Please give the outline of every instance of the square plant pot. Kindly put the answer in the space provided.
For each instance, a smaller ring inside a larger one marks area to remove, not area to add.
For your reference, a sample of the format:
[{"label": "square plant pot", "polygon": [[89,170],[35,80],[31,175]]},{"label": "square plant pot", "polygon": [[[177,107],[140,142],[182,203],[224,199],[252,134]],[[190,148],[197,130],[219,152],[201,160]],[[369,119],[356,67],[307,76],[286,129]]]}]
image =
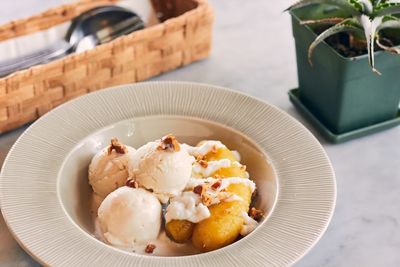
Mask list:
[{"label": "square plant pot", "polygon": [[400,57],[384,52],[375,52],[375,58],[376,68],[383,74],[380,76],[372,72],[368,62],[367,55],[351,58],[345,58],[325,42],[321,43],[315,50],[312,58],[313,66],[308,63],[308,48],[317,36],[311,28],[300,24],[301,19],[316,19],[322,15],[315,11],[315,7],[306,7],[291,12],[293,33],[295,39],[299,85],[299,98],[302,103],[320,122],[334,134],[342,134],[394,119],[398,116],[400,97],[400,84],[397,80],[400,76]]}]

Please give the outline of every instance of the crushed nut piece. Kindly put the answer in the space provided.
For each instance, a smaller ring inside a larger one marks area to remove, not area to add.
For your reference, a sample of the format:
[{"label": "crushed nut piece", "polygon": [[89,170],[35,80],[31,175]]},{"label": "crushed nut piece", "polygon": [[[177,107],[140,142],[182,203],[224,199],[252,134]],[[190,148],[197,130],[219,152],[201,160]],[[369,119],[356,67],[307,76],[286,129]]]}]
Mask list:
[{"label": "crushed nut piece", "polygon": [[195,194],[202,195],[203,190],[203,186],[201,185],[197,185],[199,186],[194,187],[193,191]]},{"label": "crushed nut piece", "polygon": [[212,197],[212,196],[206,193],[203,193],[201,196],[202,202],[205,206],[209,207],[212,203],[213,198]]},{"label": "crushed nut piece", "polygon": [[163,150],[171,152],[179,152],[180,150],[180,146],[175,136],[171,134],[168,134],[168,135],[162,138],[161,141],[160,145],[156,148],[159,150]]},{"label": "crushed nut piece", "polygon": [[111,141],[111,143],[108,148],[108,155],[110,155],[114,149],[118,154],[124,154],[128,152],[126,146],[119,142],[117,138],[112,138]]},{"label": "crushed nut piece", "polygon": [[205,156],[203,155],[199,155],[196,157],[196,161],[198,161],[198,162],[202,160],[204,160]]},{"label": "crushed nut piece", "polygon": [[221,180],[219,180],[217,181],[211,185],[211,187],[213,190],[217,190],[221,185],[222,184]]},{"label": "crushed nut piece", "polygon": [[126,181],[126,186],[134,188],[138,188],[138,183],[133,179],[131,178]]},{"label": "crushed nut piece", "polygon": [[201,160],[198,162],[201,167],[206,168],[208,167],[208,162],[204,160]]},{"label": "crushed nut piece", "polygon": [[240,168],[240,170],[245,171],[246,171],[247,166],[245,165],[241,165]]},{"label": "crushed nut piece", "polygon": [[[219,202],[225,201],[227,199],[233,196],[233,194],[229,192],[226,192],[226,189],[218,190],[222,183],[220,180],[213,183],[214,184],[208,183],[194,187],[193,192],[199,195],[201,199],[201,203],[206,206],[208,207]],[[216,202],[215,201],[216,199],[220,201]]]},{"label": "crushed nut piece", "polygon": [[257,208],[252,207],[249,212],[249,216],[255,220],[258,221],[260,221],[263,217],[265,213],[264,211],[256,209]]},{"label": "crushed nut piece", "polygon": [[145,249],[145,252],[150,254],[153,253],[153,252],[156,247],[154,244],[148,244]]},{"label": "crushed nut piece", "polygon": [[217,147],[216,145],[213,145],[211,149],[211,151],[213,154],[217,153],[218,148]]}]

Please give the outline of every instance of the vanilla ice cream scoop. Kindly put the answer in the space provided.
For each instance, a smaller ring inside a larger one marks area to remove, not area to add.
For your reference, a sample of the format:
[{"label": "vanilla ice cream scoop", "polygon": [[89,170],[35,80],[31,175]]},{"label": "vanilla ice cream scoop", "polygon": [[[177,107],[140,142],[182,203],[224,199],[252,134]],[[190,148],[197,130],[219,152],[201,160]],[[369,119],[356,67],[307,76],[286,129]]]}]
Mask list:
[{"label": "vanilla ice cream scoop", "polygon": [[98,217],[101,230],[105,239],[111,244],[117,246],[131,248],[137,245],[145,245],[149,242],[156,240],[160,231],[161,221],[161,205],[158,199],[148,191],[140,188],[132,188],[127,186],[123,186],[109,194],[103,201],[98,210]]},{"label": "vanilla ice cream scoop", "polygon": [[134,178],[139,185],[155,193],[163,203],[166,203],[170,197],[178,195],[183,191],[187,183],[191,177],[192,168],[192,164],[195,160],[193,156],[190,156],[186,150],[181,148],[175,137],[171,135],[167,135],[160,140],[154,142],[150,142],[138,149],[129,167],[130,176]]},{"label": "vanilla ice cream scoop", "polygon": [[99,196],[103,198],[119,187],[125,185],[128,175],[128,166],[130,161],[133,157],[136,149],[122,144],[115,138],[111,140],[111,144],[96,154],[93,158],[89,166],[89,170],[88,174],[89,182],[92,187],[94,192]]}]

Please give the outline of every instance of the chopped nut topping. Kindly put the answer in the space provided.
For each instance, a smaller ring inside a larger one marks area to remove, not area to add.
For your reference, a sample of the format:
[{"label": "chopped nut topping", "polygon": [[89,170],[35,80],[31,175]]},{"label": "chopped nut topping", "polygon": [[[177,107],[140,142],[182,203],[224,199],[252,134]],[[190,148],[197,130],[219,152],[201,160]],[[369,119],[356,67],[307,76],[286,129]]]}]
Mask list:
[{"label": "chopped nut topping", "polygon": [[221,185],[222,182],[219,180],[217,181],[211,185],[211,187],[213,190],[217,190]]},{"label": "chopped nut topping", "polygon": [[153,253],[153,252],[156,247],[154,244],[148,244],[145,249],[145,252],[150,254]]},{"label": "chopped nut topping", "polygon": [[201,185],[197,185],[199,186],[194,187],[193,191],[195,194],[202,195],[203,190],[203,186]]},{"label": "chopped nut topping", "polygon": [[[219,180],[215,182],[211,184],[212,183],[207,183],[202,185],[198,185],[192,189],[194,193],[199,195],[201,199],[201,203],[206,206],[208,207],[219,202],[221,202],[235,195],[230,192],[226,192],[226,189],[218,190],[222,184],[223,183]],[[215,201],[218,200],[218,202]]]},{"label": "chopped nut topping", "polygon": [[201,196],[202,202],[205,206],[209,207],[212,203],[213,198],[212,197],[212,196],[206,193],[203,193]]},{"label": "chopped nut topping", "polygon": [[255,220],[258,221],[260,221],[263,217],[265,213],[264,211],[256,209],[257,208],[252,207],[249,212],[249,216]]},{"label": "chopped nut topping", "polygon": [[168,135],[162,138],[161,141],[160,145],[156,148],[159,150],[163,150],[171,152],[179,152],[180,150],[180,146],[175,136],[171,134],[168,134]]},{"label": "chopped nut topping", "polygon": [[138,188],[138,183],[133,179],[131,178],[126,181],[126,186],[134,188]]},{"label": "chopped nut topping", "polygon": [[127,153],[128,150],[127,150],[126,146],[119,142],[117,138],[112,138],[111,141],[111,143],[108,148],[108,155],[110,155],[114,149],[118,154],[123,154]]},{"label": "chopped nut topping", "polygon": [[241,165],[240,168],[240,170],[245,171],[247,167],[246,165]]},{"label": "chopped nut topping", "polygon": [[202,160],[204,160],[205,156],[203,155],[199,155],[196,157],[196,161],[198,161],[198,162]]},{"label": "chopped nut topping", "polygon": [[206,168],[208,167],[208,162],[204,160],[201,160],[198,162],[201,167]]},{"label": "chopped nut topping", "polygon": [[215,154],[215,152],[216,154],[218,149],[216,145],[213,145],[211,149],[211,152]]}]

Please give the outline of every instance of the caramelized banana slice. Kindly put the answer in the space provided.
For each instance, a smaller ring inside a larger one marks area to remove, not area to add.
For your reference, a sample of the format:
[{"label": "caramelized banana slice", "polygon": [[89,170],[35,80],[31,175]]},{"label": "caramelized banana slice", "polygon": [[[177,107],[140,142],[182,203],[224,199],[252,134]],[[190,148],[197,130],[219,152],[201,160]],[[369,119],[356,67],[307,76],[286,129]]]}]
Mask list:
[{"label": "caramelized banana slice", "polygon": [[236,157],[235,156],[228,148],[224,147],[214,150],[211,151],[204,156],[204,160],[209,161],[214,161],[224,159],[228,159],[232,161],[232,162],[237,161]]},{"label": "caramelized banana slice", "polygon": [[194,225],[193,223],[186,220],[171,220],[171,221],[167,223],[165,227],[167,235],[174,241],[178,243],[184,243],[190,239],[192,235],[193,231]]},{"label": "caramelized banana slice", "polygon": [[[252,193],[250,188],[244,184],[231,184],[226,191],[235,194],[240,197],[242,201],[223,202],[209,207],[211,216],[195,225],[193,230],[192,241],[195,247],[203,251],[211,251],[225,246],[230,244],[236,240],[240,233],[244,220],[242,216],[242,212],[248,212]],[[231,177],[241,177],[246,180],[248,176],[246,172],[245,167],[239,164],[233,164],[227,168],[222,168],[214,173],[213,176],[222,178]],[[203,159],[210,161],[220,160],[225,158],[229,159],[233,162],[235,162],[236,158],[232,152],[226,148],[219,148],[218,150],[209,152]]]},{"label": "caramelized banana slice", "polygon": [[192,241],[195,247],[203,251],[211,251],[228,245],[235,241],[239,234],[243,223],[243,219],[240,212],[244,207],[237,201],[232,202],[223,202],[210,207],[211,217],[202,221],[195,225],[192,238]]},{"label": "caramelized banana slice", "polygon": [[[166,230],[169,237],[176,242],[182,243],[191,238],[194,245],[201,250],[206,251],[210,251],[227,245],[235,241],[239,235],[244,221],[242,214],[243,211],[247,212],[249,208],[252,193],[250,188],[244,184],[230,184],[226,190],[227,192],[232,193],[240,197],[241,201],[222,202],[218,204],[209,207],[211,216],[208,218],[196,224],[185,220],[172,220],[166,224]],[[234,153],[225,147],[220,147],[212,150],[205,155],[198,158],[198,160],[207,161],[216,161],[224,159],[228,159],[232,162],[231,166],[217,170],[211,176],[216,178],[237,177],[248,178],[248,174],[245,167],[237,162],[237,158]],[[202,142],[197,145],[200,146],[204,143]]]}]

